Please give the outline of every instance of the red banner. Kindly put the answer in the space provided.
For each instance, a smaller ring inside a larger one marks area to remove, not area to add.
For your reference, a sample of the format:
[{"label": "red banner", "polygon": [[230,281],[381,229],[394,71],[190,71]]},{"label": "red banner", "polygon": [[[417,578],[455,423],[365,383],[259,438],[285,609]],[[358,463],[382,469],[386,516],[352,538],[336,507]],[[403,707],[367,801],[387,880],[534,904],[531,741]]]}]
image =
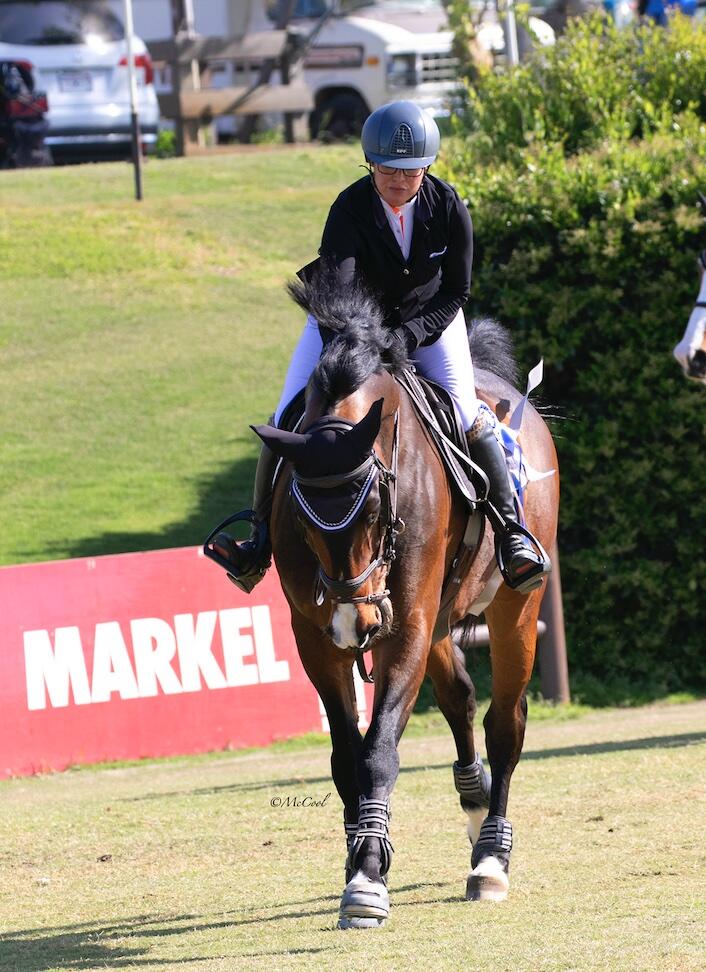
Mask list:
[{"label": "red banner", "polygon": [[[290,612],[274,568],[249,597],[228,582],[224,573],[205,559],[199,547],[0,568],[0,777],[62,769],[73,764],[256,746],[309,731],[328,729],[318,697],[303,671],[290,626]],[[372,700],[355,672],[361,729],[365,727]]]}]

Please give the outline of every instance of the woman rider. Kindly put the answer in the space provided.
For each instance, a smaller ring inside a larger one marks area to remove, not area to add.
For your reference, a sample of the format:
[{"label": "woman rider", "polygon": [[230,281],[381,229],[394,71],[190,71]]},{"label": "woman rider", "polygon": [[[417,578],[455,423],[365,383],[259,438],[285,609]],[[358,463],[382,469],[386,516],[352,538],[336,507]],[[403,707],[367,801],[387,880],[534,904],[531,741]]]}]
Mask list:
[{"label": "woman rider", "polygon": [[[526,536],[512,530],[517,514],[508,478],[505,456],[484,410],[479,410],[463,309],[470,292],[473,240],[470,214],[453,188],[427,171],[439,152],[440,136],[435,120],[412,101],[397,101],[381,107],[368,116],[362,131],[362,146],[370,173],[344,190],[332,205],[324,230],[319,254],[344,280],[358,274],[372,291],[380,295],[386,315],[385,323],[404,344],[418,372],[447,388],[464,423],[471,457],[487,475],[490,483],[490,500],[509,526],[498,535],[509,585],[531,590],[549,569]],[[270,562],[271,551],[266,532],[276,457],[263,446],[256,474],[253,536],[239,544],[226,533],[217,534],[214,549],[233,567],[232,579],[248,593],[262,577]],[[275,417],[277,424],[288,404],[306,385],[323,349],[317,321],[310,315],[291,361]]]}]

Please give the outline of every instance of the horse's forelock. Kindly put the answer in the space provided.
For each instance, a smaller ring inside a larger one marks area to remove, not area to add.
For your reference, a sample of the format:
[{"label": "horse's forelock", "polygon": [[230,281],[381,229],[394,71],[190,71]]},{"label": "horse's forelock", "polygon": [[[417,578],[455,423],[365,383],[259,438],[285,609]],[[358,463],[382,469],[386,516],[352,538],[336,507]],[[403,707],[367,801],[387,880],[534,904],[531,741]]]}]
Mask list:
[{"label": "horse's forelock", "polygon": [[337,273],[325,263],[309,280],[290,283],[287,288],[293,299],[317,320],[325,340],[324,349],[313,375],[314,384],[327,403],[335,402],[353,393],[371,376],[386,366],[393,372],[398,372],[408,365],[408,358],[402,342],[394,340],[391,331],[384,326],[384,313],[380,302],[358,277],[343,282]]}]

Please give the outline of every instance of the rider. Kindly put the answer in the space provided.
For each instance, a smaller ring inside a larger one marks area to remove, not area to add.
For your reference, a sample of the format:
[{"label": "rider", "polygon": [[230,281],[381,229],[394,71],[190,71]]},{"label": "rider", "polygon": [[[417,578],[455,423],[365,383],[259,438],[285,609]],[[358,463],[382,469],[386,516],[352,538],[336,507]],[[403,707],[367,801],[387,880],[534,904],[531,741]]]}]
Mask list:
[{"label": "rider", "polygon": [[[472,224],[467,208],[451,186],[428,173],[440,147],[440,134],[434,118],[411,101],[398,101],[380,107],[369,116],[362,129],[362,146],[369,173],[340,193],[329,212],[319,253],[343,280],[358,275],[382,299],[387,325],[405,346],[418,372],[448,389],[464,425],[472,460],[484,471],[490,482],[489,499],[510,528],[518,522],[504,455],[486,411],[479,410],[463,308],[470,291],[473,239]],[[271,506],[272,481],[277,460],[266,446],[262,448],[255,479],[253,534],[249,540],[238,543],[226,533],[218,533],[213,547],[233,568],[233,580],[249,593],[270,564],[271,550],[265,527]],[[531,578],[538,578],[549,569],[526,536],[493,523],[510,586],[528,585]],[[317,322],[310,314],[287,371],[284,388],[274,419],[277,424],[289,402],[305,387],[323,349]]]}]

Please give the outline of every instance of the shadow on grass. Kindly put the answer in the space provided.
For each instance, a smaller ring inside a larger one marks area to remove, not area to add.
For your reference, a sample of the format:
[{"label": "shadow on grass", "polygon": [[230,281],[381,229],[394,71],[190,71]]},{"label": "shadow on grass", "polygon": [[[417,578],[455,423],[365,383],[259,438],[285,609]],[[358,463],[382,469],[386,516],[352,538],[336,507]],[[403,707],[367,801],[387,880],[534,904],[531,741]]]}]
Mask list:
[{"label": "shadow on grass", "polygon": [[[4,935],[0,944],[0,968],[20,972],[44,972],[51,969],[85,969],[96,968],[115,969],[140,966],[153,967],[181,965],[187,963],[211,963],[212,956],[192,955],[188,957],[180,953],[178,961],[173,958],[157,958],[150,954],[162,939],[243,925],[306,917],[334,916],[337,896],[328,907],[309,911],[286,911],[280,914],[242,919],[235,917],[218,920],[202,920],[207,916],[185,915],[168,918],[143,915],[108,924],[92,923],[17,931]],[[291,907],[284,903],[275,907],[286,908]],[[315,903],[320,904],[327,899],[319,898]],[[136,938],[144,939],[141,943],[134,942]]]},{"label": "shadow on grass", "polygon": [[[182,933],[192,928],[150,928],[149,926],[172,921],[186,921],[189,916],[167,919],[141,915],[113,924],[88,923],[50,928],[39,928],[7,933],[0,939],[0,968],[22,972],[43,972],[50,969],[76,969],[133,967],[142,965],[159,967],[173,964],[173,960],[150,957],[149,953],[154,946],[153,938]],[[128,943],[123,940],[139,935],[147,938],[144,944]],[[195,963],[209,961],[204,956],[192,956],[181,960]]]},{"label": "shadow on grass", "polygon": [[[56,968],[66,969],[115,968],[142,966],[161,966],[212,961],[210,956],[180,956],[179,960],[154,958],[149,955],[160,939],[239,926],[304,918],[330,918],[333,932],[337,915],[338,895],[324,895],[302,901],[283,902],[250,909],[258,914],[242,918],[242,911],[228,913],[220,920],[209,920],[208,916],[187,914],[172,917],[139,915],[113,923],[86,922],[49,928],[32,928],[5,934],[0,942],[0,968],[22,972],[41,972]],[[233,959],[262,955],[311,954],[331,951],[332,946],[281,951],[273,950],[234,955]],[[398,907],[404,908],[443,903],[454,903],[461,899],[457,896],[398,903]],[[429,882],[394,888],[395,895],[423,889],[435,890],[445,886],[443,882]],[[308,904],[323,906],[305,910],[291,910]],[[273,909],[277,914],[262,914]],[[144,939],[143,943],[135,943],[136,938]]]},{"label": "shadow on grass", "polygon": [[[53,544],[48,537],[45,549],[48,558],[65,557],[92,557],[111,554],[146,551],[176,547],[201,545],[214,526],[232,513],[250,506],[251,502],[256,460],[254,456],[248,459],[240,459],[210,477],[201,479],[198,484],[198,503],[185,519],[170,525],[159,531],[130,532],[126,531],[109,531],[75,540],[66,540]],[[159,506],[159,496],[155,495],[155,505]]]},{"label": "shadow on grass", "polygon": [[[632,740],[610,741],[524,752],[521,756],[521,761],[529,761],[568,757],[600,755],[606,753],[662,748],[667,749],[693,745],[706,742],[706,732],[691,732],[667,736],[644,737]],[[151,793],[114,801],[128,803],[172,797],[195,796],[205,796],[230,792],[242,793],[263,790],[273,791],[279,788],[295,786],[299,787],[331,784],[331,776],[319,776],[317,777],[301,777],[252,783],[236,783],[210,787],[176,791]],[[400,774],[411,774],[439,769],[449,769],[450,764],[442,763],[405,767],[400,767]]]}]

